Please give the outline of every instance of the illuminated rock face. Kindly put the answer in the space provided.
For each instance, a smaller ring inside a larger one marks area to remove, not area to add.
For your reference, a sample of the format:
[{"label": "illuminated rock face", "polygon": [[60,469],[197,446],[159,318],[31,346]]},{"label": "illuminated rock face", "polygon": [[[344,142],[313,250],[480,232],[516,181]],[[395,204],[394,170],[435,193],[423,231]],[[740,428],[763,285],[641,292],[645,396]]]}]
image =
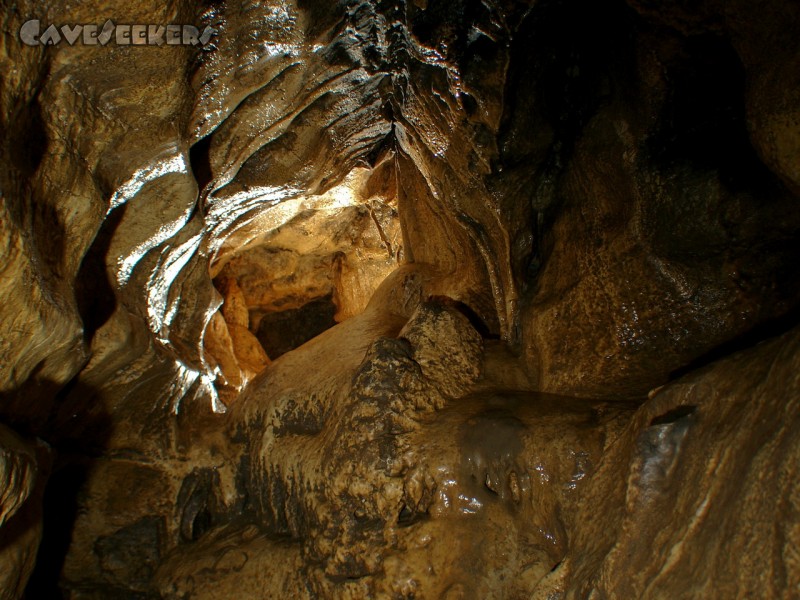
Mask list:
[{"label": "illuminated rock face", "polygon": [[[0,429],[0,581],[3,597],[18,598],[32,569],[28,597],[54,597],[59,587],[75,598],[369,598],[602,598],[793,597],[798,595],[798,345],[800,196],[800,10],[794,2],[703,1],[690,9],[651,1],[293,0],[159,4],[138,1],[61,3],[18,2],[2,16],[0,103],[0,248],[0,416],[18,435]],[[25,45],[16,36],[23,23],[101,23],[110,17],[117,23],[189,24],[218,30],[209,46]]]}]

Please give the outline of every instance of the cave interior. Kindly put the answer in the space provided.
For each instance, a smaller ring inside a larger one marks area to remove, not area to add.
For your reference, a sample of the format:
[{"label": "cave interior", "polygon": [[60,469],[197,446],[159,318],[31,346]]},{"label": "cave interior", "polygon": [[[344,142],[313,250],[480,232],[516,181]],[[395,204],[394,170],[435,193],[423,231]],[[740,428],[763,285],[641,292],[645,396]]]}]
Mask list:
[{"label": "cave interior", "polygon": [[[41,2],[3,2],[0,67],[0,600],[440,599],[517,598],[548,600],[800,598],[800,5],[794,0],[213,0]],[[211,36],[158,44],[130,42],[137,25],[189,24]]]}]

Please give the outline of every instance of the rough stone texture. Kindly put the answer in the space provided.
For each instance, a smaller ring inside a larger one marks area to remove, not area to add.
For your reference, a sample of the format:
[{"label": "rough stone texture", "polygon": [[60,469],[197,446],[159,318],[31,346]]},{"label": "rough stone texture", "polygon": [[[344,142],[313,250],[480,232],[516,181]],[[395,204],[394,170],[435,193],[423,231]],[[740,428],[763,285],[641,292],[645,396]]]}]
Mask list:
[{"label": "rough stone texture", "polygon": [[42,532],[42,495],[49,465],[47,451],[44,446],[27,443],[5,426],[0,425],[0,599],[13,600],[22,596],[27,582],[34,568]]},{"label": "rough stone texture", "polygon": [[35,452],[10,430],[4,426],[0,426],[0,447],[2,451],[0,458],[0,508],[0,528],[19,510],[32,493],[37,479],[37,464]]},{"label": "rough stone texture", "polygon": [[[307,344],[306,351],[275,362],[237,404],[232,416],[240,432],[250,432],[246,492],[263,535],[285,539],[273,552],[288,553],[288,565],[275,568],[266,542],[252,543],[253,533],[219,531],[194,550],[191,560],[179,549],[159,572],[160,590],[173,598],[194,584],[185,579],[189,564],[214,564],[237,548],[242,566],[256,560],[268,573],[257,578],[285,590],[286,580],[311,591],[311,597],[452,597],[515,596],[532,590],[562,558],[567,547],[562,515],[572,509],[580,485],[602,453],[607,426],[620,416],[620,410],[587,403],[497,390],[497,374],[483,371],[483,340],[453,302],[443,298],[421,303],[405,325],[389,337],[385,333],[363,351],[364,326],[375,330],[378,305]],[[307,367],[308,353],[322,354],[339,347],[340,357],[334,373],[302,378],[296,371]],[[205,578],[218,589],[227,589],[240,573],[214,566]],[[499,554],[508,557],[501,565],[494,560]]]},{"label": "rough stone texture", "polygon": [[564,567],[569,571],[566,598],[733,598],[742,597],[793,598],[800,592],[800,520],[800,488],[797,471],[800,464],[800,439],[796,433],[800,417],[800,330],[796,329],[782,337],[725,360],[657,391],[638,411],[613,446],[609,448],[590,483],[575,517],[571,553]]},{"label": "rough stone texture", "polygon": [[269,213],[269,220],[236,232],[237,245],[228,244],[230,252],[222,252],[211,272],[220,272],[217,278],[235,280],[242,289],[246,306],[255,318],[252,328],[257,329],[259,314],[297,308],[312,300],[334,293],[338,322],[362,312],[377,286],[396,266],[402,255],[402,242],[395,203],[394,174],[387,164],[382,164],[373,169],[357,168],[349,173],[343,182],[324,194],[294,202],[286,202]]},{"label": "rough stone texture", "polygon": [[222,370],[223,381],[229,385],[234,392],[242,388],[246,382],[250,380],[269,364],[270,359],[262,346],[250,330],[250,316],[244,295],[236,279],[225,278],[219,284],[224,297],[223,304],[219,312],[214,314],[211,325],[207,330],[204,342],[207,350],[216,359]]},{"label": "rough stone texture", "polygon": [[165,599],[190,598],[201,600],[211,600],[226,597],[233,592],[240,598],[313,598],[300,577],[303,568],[303,564],[298,545],[289,541],[270,540],[258,527],[251,525],[241,529],[231,528],[213,532],[197,544],[170,558],[163,565],[156,579],[156,585],[161,597]]},{"label": "rough stone texture", "polygon": [[[529,303],[521,313],[526,359],[539,373],[542,390],[593,397],[640,396],[667,379],[671,371],[766,320],[785,313],[797,303],[796,246],[791,240],[798,227],[793,197],[760,162],[749,140],[755,124],[747,118],[745,91],[759,86],[761,70],[749,68],[727,36],[726,22],[758,10],[749,5],[727,6],[721,20],[703,21],[699,10],[690,35],[672,29],[683,10],[649,4],[648,21],[642,22],[625,7],[615,7],[616,22],[603,29],[577,30],[559,43],[574,52],[560,111],[574,109],[573,125],[560,124],[560,137],[551,146],[563,165],[545,176],[533,201],[547,227],[540,241],[541,265]],[[547,117],[550,89],[532,86],[533,110]],[[589,12],[601,19],[606,9],[594,2]],[[785,6],[787,20],[775,34],[799,17]],[[552,20],[572,19],[554,6]],[[794,62],[797,44],[787,50]],[[535,22],[528,36],[539,34]],[[785,9],[764,8],[772,15]]]},{"label": "rough stone texture", "polygon": [[[20,2],[7,4],[0,19],[0,417],[17,431],[45,440],[57,452],[47,490],[41,554],[27,596],[88,598],[167,597],[307,597],[593,597],[718,597],[798,595],[793,469],[797,432],[794,334],[698,372],[701,367],[796,326],[799,303],[800,6],[792,0],[665,2],[654,0],[313,0]],[[46,23],[193,23],[219,30],[207,47],[22,46],[16,32],[32,16]],[[331,296],[339,324],[271,362],[255,336],[265,315]],[[8,523],[37,520],[34,490]],[[29,566],[38,529],[13,550]]]}]

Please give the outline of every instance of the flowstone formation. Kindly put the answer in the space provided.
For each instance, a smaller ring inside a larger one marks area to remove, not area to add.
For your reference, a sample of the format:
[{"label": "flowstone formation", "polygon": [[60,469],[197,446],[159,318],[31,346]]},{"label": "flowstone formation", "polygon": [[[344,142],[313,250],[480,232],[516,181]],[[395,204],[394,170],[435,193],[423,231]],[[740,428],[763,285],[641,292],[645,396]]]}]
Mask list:
[{"label": "flowstone formation", "polygon": [[[4,4],[0,50],[0,299],[0,598],[142,599],[297,598],[800,598],[800,405],[800,211],[800,7],[793,0],[705,0],[689,5],[643,0],[292,0],[41,3],[25,0]],[[128,46],[109,34],[104,43],[22,43],[19,30],[36,18],[43,27],[97,24],[189,25],[214,34],[196,43]]]}]

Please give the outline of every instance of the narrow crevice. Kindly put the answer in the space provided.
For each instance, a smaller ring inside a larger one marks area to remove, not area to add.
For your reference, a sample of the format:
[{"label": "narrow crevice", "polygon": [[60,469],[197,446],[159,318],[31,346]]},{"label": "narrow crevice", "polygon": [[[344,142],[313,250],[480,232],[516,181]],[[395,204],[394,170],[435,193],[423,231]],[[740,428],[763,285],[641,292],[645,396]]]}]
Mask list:
[{"label": "narrow crevice", "polygon": [[113,284],[108,273],[107,259],[113,238],[122,221],[127,210],[127,204],[122,204],[109,214],[83,259],[75,283],[75,295],[79,313],[84,325],[84,339],[89,345],[98,330],[111,318],[117,307],[117,301]]},{"label": "narrow crevice", "polygon": [[710,351],[670,373],[670,381],[678,379],[693,371],[707,366],[717,361],[733,354],[750,348],[760,343],[784,334],[800,325],[800,306],[781,317],[769,320],[757,325],[745,333],[730,340],[714,348]]},{"label": "narrow crevice", "polygon": [[428,297],[428,301],[434,302],[448,306],[457,311],[467,318],[472,326],[484,339],[491,340],[501,339],[499,335],[491,331],[485,320],[480,317],[475,310],[465,303],[446,296],[436,295]]},{"label": "narrow crevice", "polygon": [[692,405],[682,405],[672,409],[661,415],[653,418],[650,422],[648,426],[668,425],[691,415],[696,411],[697,407]]},{"label": "narrow crevice", "polygon": [[198,184],[198,188],[202,192],[212,180],[213,176],[210,159],[210,153],[212,136],[210,135],[203,138],[193,145],[190,149],[189,155],[192,172]]}]

